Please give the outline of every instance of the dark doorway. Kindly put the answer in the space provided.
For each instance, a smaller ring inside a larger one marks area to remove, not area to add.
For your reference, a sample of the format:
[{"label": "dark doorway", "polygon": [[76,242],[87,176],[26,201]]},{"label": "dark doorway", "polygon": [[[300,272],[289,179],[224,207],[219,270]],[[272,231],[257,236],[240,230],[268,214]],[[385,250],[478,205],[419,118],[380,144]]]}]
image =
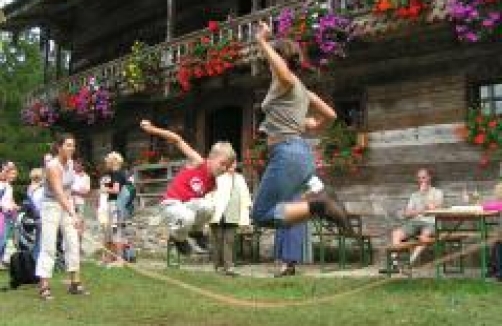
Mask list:
[{"label": "dark doorway", "polygon": [[238,161],[241,159],[242,129],[243,119],[242,108],[232,106],[231,106],[218,109],[211,112],[206,116],[206,147],[208,151],[214,143],[218,141],[227,141],[231,142],[237,154]]},{"label": "dark doorway", "polygon": [[127,133],[125,130],[121,130],[116,132],[112,135],[112,150],[117,152],[121,154],[124,158],[125,160],[129,159],[126,156]]}]

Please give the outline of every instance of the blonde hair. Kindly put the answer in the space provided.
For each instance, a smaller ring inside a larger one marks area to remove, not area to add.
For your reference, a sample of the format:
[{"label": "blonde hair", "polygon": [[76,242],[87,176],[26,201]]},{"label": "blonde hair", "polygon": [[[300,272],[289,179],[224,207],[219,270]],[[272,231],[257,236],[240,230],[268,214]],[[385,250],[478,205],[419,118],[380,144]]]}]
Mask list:
[{"label": "blonde hair", "polygon": [[10,161],[6,161],[8,162],[4,162],[1,167],[1,171],[5,173],[9,172],[13,170],[17,170],[17,168],[14,162]]},{"label": "blonde hair", "polygon": [[32,168],[29,174],[29,178],[32,180],[42,180],[44,175],[43,170],[40,168]]},{"label": "blonde hair", "polygon": [[217,142],[212,146],[208,156],[209,158],[213,158],[217,156],[223,156],[227,158],[228,160],[232,162],[236,160],[236,154],[230,142],[222,141],[218,142]]},{"label": "blonde hair", "polygon": [[113,151],[114,152],[111,152],[105,156],[104,160],[107,166],[109,166],[114,170],[119,170],[121,167],[124,161],[122,156],[117,152]]}]

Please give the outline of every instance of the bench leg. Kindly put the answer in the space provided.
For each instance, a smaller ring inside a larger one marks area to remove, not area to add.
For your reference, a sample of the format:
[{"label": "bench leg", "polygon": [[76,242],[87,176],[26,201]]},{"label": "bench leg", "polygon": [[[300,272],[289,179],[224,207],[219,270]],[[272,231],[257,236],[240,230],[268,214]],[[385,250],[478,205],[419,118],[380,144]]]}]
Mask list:
[{"label": "bench leg", "polygon": [[168,268],[173,267],[175,267],[180,268],[181,264],[181,261],[180,254],[176,248],[174,248],[176,253],[176,262],[173,263],[172,261],[171,252],[173,248],[172,243],[172,241],[168,240],[167,247],[167,258],[166,256],[167,266]]},{"label": "bench leg", "polygon": [[362,238],[361,242],[362,250],[362,263],[363,267],[371,266],[372,262],[372,249],[371,240],[372,239],[364,237],[366,238]]},{"label": "bench leg", "polygon": [[390,278],[392,274],[391,267],[392,269],[392,251],[388,250],[386,252],[386,272],[388,277]]},{"label": "bench leg", "polygon": [[345,269],[346,265],[346,240],[345,236],[341,235],[340,235],[338,239],[339,259],[340,259],[339,262],[340,269]]},{"label": "bench leg", "polygon": [[319,234],[320,253],[320,271],[323,272],[325,271],[325,245],[322,232],[322,228],[320,228],[321,232]]},{"label": "bench leg", "polygon": [[368,250],[368,256],[369,260],[368,261],[368,265],[365,266],[369,266],[373,264],[373,245],[371,243],[371,238],[367,238],[366,241],[366,247]]},{"label": "bench leg", "polygon": [[252,250],[253,262],[255,263],[259,263],[260,261],[260,234],[258,230],[255,230],[252,237],[253,237],[252,245]]},{"label": "bench leg", "polygon": [[[453,267],[449,270],[447,262],[443,262],[443,274],[460,274],[464,273],[463,255],[452,261]],[[444,250],[445,254],[453,254],[459,252],[463,250],[463,245],[462,240],[455,240],[449,241],[444,242]]]}]

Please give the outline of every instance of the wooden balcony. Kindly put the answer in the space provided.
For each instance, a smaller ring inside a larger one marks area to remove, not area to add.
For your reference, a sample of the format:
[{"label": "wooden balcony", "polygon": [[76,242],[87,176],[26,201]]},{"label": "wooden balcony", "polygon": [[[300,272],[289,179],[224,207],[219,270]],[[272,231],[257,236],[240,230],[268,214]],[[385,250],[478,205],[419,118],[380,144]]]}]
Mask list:
[{"label": "wooden balcony", "polygon": [[[160,66],[164,80],[164,85],[169,85],[171,81],[175,80],[181,57],[187,54],[192,43],[202,37],[208,37],[213,43],[219,39],[226,37],[232,37],[243,45],[241,63],[248,64],[258,60],[260,55],[255,45],[254,38],[254,29],[259,21],[267,21],[274,31],[278,28],[274,20],[283,8],[290,8],[294,10],[299,10],[304,6],[305,1],[292,1],[285,4],[269,8],[236,18],[230,22],[220,23],[220,30],[216,35],[207,29],[197,31],[172,40],[148,47],[144,54],[151,54],[159,57],[161,62]],[[28,104],[36,99],[43,98],[52,99],[56,98],[60,92],[81,87],[92,77],[99,79],[104,85],[120,92],[130,92],[124,82],[123,72],[130,56],[128,55],[103,64],[42,86],[32,91],[27,97]],[[336,12],[341,12],[353,18],[355,33],[359,36],[374,34],[386,29],[390,26],[395,27],[403,22],[390,21],[384,17],[380,17],[370,14],[372,6],[371,1],[359,0],[335,0],[333,1],[325,1],[327,7],[330,2]],[[445,4],[447,0],[433,0],[432,8],[425,19],[430,20],[443,20],[445,16]],[[166,86],[163,93],[168,97],[170,89]]]}]

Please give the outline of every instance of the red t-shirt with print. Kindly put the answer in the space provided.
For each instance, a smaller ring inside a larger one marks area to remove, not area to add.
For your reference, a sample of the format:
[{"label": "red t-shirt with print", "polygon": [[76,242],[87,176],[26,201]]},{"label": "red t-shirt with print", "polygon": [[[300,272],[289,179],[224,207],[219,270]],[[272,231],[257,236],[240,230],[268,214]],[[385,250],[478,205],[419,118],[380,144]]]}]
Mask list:
[{"label": "red t-shirt with print", "polygon": [[185,202],[195,198],[200,198],[202,197],[215,188],[216,184],[215,178],[209,170],[206,161],[203,163],[196,167],[186,167],[177,174],[171,182],[163,196],[163,199],[176,199]]}]

